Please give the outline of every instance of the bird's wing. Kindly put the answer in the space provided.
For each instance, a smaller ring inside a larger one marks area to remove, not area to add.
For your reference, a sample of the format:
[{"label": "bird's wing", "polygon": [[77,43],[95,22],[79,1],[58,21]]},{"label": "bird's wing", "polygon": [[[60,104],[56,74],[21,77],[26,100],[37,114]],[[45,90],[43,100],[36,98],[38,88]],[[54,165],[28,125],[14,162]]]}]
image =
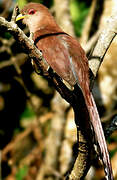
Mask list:
[{"label": "bird's wing", "polygon": [[75,77],[74,79],[73,73],[71,67],[70,61],[70,57],[67,45],[66,45],[60,37],[64,35],[55,35],[51,36],[47,36],[43,38],[40,39],[36,44],[37,48],[41,50],[43,55],[43,56],[47,62],[57,74],[71,85],[74,85],[76,82]]}]

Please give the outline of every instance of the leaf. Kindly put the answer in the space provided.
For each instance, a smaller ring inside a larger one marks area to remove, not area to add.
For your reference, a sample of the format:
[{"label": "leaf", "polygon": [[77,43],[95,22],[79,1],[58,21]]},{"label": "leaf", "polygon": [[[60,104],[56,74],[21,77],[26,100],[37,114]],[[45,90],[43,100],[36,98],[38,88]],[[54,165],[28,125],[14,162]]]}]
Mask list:
[{"label": "leaf", "polygon": [[76,0],[71,0],[70,5],[70,11],[71,15],[75,30],[76,35],[79,36],[80,36],[82,31],[83,25],[84,22],[87,15],[89,11],[89,7],[87,6],[85,2],[82,2],[79,0],[80,1]]},{"label": "leaf", "polygon": [[23,166],[25,167],[20,168],[16,174],[16,180],[23,180],[23,179],[27,174],[28,170],[28,166]]}]

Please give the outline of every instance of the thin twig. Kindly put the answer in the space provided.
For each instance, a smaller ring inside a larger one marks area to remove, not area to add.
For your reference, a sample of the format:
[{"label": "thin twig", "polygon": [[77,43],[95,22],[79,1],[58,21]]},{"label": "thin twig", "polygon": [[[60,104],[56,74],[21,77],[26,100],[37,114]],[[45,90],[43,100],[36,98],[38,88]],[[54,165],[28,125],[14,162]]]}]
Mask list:
[{"label": "thin twig", "polygon": [[117,131],[117,116],[115,116],[108,126],[107,128],[106,126],[105,133],[105,137],[108,138],[116,129]]},{"label": "thin twig", "polygon": [[116,35],[117,31],[117,18],[116,14],[112,16],[108,19],[107,23],[102,32],[100,32],[100,35],[97,43],[89,59],[89,65],[94,75],[95,78],[97,74],[100,66],[109,47]]},{"label": "thin twig", "polygon": [[[56,73],[53,73],[51,69],[48,72],[47,69],[48,69],[46,65],[45,67],[45,62],[43,61],[42,54],[34,45],[32,42],[14,22],[9,22],[4,19],[5,18],[0,17],[0,26],[3,27],[12,34],[15,38],[22,46],[27,53],[28,53],[30,57],[34,59],[35,63],[39,63],[36,65],[42,70],[42,74],[45,74],[46,72],[46,77],[47,75],[48,79],[51,79],[56,88],[62,96],[65,99],[73,106],[75,101],[76,103],[76,99],[73,93],[64,85],[59,77]],[[114,17],[114,16],[109,19],[108,27],[106,27],[103,31],[100,36],[97,44],[92,54],[92,56],[90,59],[90,66],[95,76],[96,76],[98,70],[100,65],[109,46],[116,34],[115,32],[117,32],[117,17]],[[87,168],[88,167],[86,167],[85,172]],[[81,175],[84,176],[84,174]]]},{"label": "thin twig", "polygon": [[15,22],[16,20],[16,18],[19,12],[18,4],[16,4],[14,9],[13,12],[12,16],[11,21]]}]

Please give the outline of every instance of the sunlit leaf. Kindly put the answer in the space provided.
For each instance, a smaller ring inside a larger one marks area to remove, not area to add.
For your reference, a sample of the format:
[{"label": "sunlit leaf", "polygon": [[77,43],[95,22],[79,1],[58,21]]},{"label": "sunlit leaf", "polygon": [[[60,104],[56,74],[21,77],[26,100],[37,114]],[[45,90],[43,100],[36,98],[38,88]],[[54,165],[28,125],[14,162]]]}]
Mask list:
[{"label": "sunlit leaf", "polygon": [[25,167],[20,168],[16,174],[16,180],[23,180],[23,179],[26,175],[28,171],[28,167],[27,166],[23,166]]}]

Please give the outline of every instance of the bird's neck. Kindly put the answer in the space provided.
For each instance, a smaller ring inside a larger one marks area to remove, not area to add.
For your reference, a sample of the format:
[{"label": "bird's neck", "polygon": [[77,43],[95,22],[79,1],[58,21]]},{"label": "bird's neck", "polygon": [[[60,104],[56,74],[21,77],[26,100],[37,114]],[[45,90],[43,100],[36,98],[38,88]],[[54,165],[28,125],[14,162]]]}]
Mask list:
[{"label": "bird's neck", "polygon": [[44,36],[58,33],[64,33],[62,29],[59,27],[55,25],[51,26],[53,25],[49,26],[47,26],[40,28],[38,29],[40,30],[38,30],[34,33],[33,38],[34,42],[37,38]]}]

